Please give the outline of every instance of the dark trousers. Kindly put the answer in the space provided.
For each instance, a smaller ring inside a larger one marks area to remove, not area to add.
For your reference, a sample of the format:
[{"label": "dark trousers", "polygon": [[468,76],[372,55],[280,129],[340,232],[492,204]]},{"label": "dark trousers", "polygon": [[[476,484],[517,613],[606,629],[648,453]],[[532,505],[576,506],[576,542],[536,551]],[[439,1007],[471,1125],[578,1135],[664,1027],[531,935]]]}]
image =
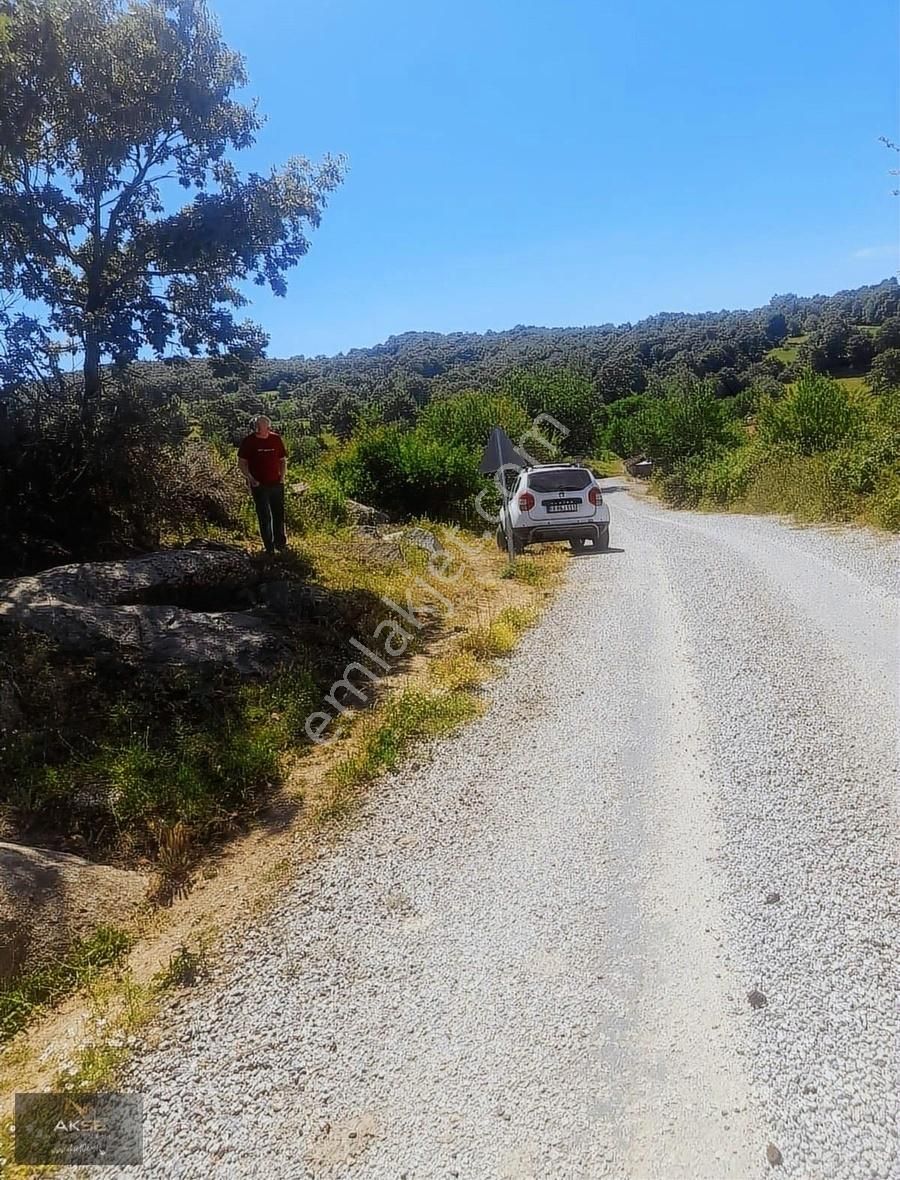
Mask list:
[{"label": "dark trousers", "polygon": [[267,552],[271,552],[276,548],[285,548],[286,540],[284,518],[284,483],[275,484],[259,485],[251,489],[257,514],[261,538]]}]

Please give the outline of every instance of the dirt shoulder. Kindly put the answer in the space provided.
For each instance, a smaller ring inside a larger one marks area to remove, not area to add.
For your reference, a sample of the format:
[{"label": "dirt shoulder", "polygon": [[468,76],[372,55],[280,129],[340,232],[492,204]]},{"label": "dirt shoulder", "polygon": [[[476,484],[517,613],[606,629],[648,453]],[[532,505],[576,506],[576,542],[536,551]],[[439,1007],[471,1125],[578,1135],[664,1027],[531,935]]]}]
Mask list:
[{"label": "dirt shoulder", "polygon": [[[501,654],[511,632],[524,626],[552,593],[567,557],[552,549],[520,563],[514,577],[505,576],[505,561],[492,544],[477,536],[439,532],[445,550],[464,554],[464,577],[439,584],[443,601],[427,590],[431,560],[418,549],[408,553],[405,576],[395,579],[394,592],[406,591],[401,605],[429,602],[436,607],[426,636],[398,675],[386,674],[380,682],[375,707],[339,718],[345,731],[335,742],[287,754],[281,785],[247,829],[205,857],[185,891],[164,908],[145,908],[128,928],[136,940],[130,953],[115,967],[10,1042],[0,1057],[0,1085],[8,1111],[15,1091],[51,1089],[61,1084],[61,1072],[84,1059],[84,1050],[112,1029],[123,1042],[133,1024],[146,1022],[181,982],[172,967],[187,960],[201,964],[221,953],[225,937],[259,921],[290,875],[302,864],[323,854],[347,823],[352,823],[356,801],[366,793],[369,779],[359,760],[374,726],[384,725],[385,711],[405,693],[416,692],[438,700],[456,693],[478,701],[478,681],[492,674],[495,655]],[[351,587],[359,557],[337,545],[322,567],[323,580]],[[347,663],[361,657],[347,637]],[[104,1070],[93,1056],[90,1078]],[[101,1059],[114,1066],[116,1054]],[[366,645],[372,639],[363,635],[356,638]]]}]

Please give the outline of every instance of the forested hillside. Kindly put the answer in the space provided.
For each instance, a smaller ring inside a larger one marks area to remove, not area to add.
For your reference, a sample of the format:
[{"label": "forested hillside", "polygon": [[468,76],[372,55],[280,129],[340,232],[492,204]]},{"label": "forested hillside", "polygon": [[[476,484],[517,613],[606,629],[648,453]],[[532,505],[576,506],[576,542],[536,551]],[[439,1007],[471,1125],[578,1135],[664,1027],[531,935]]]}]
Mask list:
[{"label": "forested hillside", "polygon": [[733,397],[755,386],[772,391],[794,380],[804,369],[841,376],[863,375],[880,354],[900,347],[900,287],[895,276],[879,284],[826,296],[776,295],[765,307],[748,311],[722,311],[699,314],[663,313],[633,324],[556,328],[518,326],[501,332],[445,334],[415,331],[396,336],[373,348],[353,350],[334,357],[267,359],[255,362],[249,372],[218,375],[205,361],[188,362],[188,367],[158,362],[146,367],[148,385],[173,394],[220,399],[218,411],[226,421],[230,410],[242,426],[248,413],[287,399],[295,404],[283,412],[308,420],[313,429],[330,428],[345,437],[363,405],[377,406],[382,420],[409,420],[433,395],[474,388],[497,390],[514,371],[550,368],[565,369],[589,381],[598,401],[608,403],[632,394],[664,390],[669,379],[688,373],[711,380],[719,397]]}]

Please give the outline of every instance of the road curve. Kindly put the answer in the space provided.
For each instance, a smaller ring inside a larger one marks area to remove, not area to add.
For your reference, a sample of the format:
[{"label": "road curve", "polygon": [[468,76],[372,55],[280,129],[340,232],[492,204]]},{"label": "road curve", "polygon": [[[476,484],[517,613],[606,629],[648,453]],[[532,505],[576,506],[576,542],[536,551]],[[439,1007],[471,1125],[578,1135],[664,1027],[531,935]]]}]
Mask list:
[{"label": "road curve", "polygon": [[773,1174],[812,1180],[898,1177],[898,1035],[900,1031],[897,808],[898,632],[895,544],[869,533],[795,529],[773,519],[671,512],[610,482],[611,552],[573,559],[566,587],[491,688],[487,715],[378,787],[353,833],[297,876],[273,912],[235,949],[229,967],[183,1004],[158,1046],[138,1059],[129,1082],[146,1093],[145,1169],[154,1178],[359,1176],[369,1178],[494,1177],[740,1180]]}]

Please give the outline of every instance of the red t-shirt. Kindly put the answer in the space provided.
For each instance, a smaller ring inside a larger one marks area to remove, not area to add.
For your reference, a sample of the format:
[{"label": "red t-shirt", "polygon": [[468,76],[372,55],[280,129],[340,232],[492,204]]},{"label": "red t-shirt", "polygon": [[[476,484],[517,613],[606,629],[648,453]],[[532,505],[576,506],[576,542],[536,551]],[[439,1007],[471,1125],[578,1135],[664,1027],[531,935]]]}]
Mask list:
[{"label": "red t-shirt", "polygon": [[275,484],[281,482],[281,461],[286,455],[286,450],[279,435],[271,431],[263,438],[254,433],[245,438],[238,449],[239,458],[246,460],[250,475],[261,484]]}]

